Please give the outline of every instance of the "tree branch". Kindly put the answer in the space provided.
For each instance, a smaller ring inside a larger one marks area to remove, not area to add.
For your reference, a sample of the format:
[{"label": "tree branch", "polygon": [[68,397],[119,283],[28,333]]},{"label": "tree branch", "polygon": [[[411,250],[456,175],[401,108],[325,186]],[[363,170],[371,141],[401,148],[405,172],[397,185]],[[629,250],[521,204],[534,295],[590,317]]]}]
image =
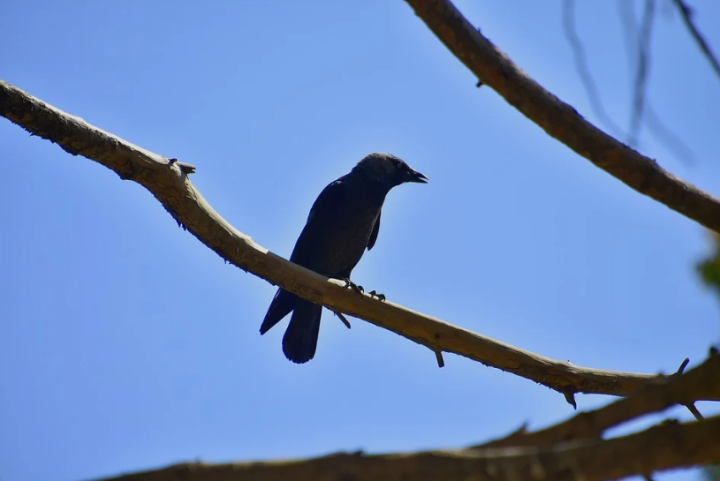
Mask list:
[{"label": "tree branch", "polygon": [[603,433],[610,428],[647,414],[662,411],[674,405],[693,406],[690,410],[697,419],[699,414],[693,405],[696,400],[720,396],[720,355],[714,354],[702,364],[684,374],[680,372],[675,375],[667,377],[664,381],[648,385],[636,393],[593,411],[579,413],[566,421],[538,431],[528,433],[523,429],[517,431],[504,438],[477,445],[476,448],[491,448],[547,445],[582,439],[600,439]]},{"label": "tree branch", "polygon": [[635,190],[657,201],[720,234],[720,200],[665,171],[653,160],[637,152],[596,127],[586,120],[571,106],[565,103],[546,90],[524,72],[466,19],[449,0],[405,0],[432,31],[460,61],[477,76],[480,81],[495,90],[509,103],[553,137]]},{"label": "tree branch", "polygon": [[427,347],[434,352],[450,352],[529,379],[567,395],[577,392],[618,395],[623,396],[638,390],[647,382],[664,378],[659,376],[590,369],[547,358],[506,344],[389,302],[383,302],[347,289],[341,281],[328,279],[273,254],[230,225],[210,206],[186,177],[193,167],[150,152],[90,125],[79,118],[65,113],[0,80],[0,114],[37,136],[50,140],[71,154],[84,156],[113,170],[123,179],[132,180],[142,185],[156,197],[177,222],[225,260],[257,276],[313,302],[327,306],[331,310],[355,316],[398,334]]},{"label": "tree branch", "polygon": [[372,480],[377,481],[453,481],[457,480],[492,481],[512,481],[526,479],[550,479],[556,481],[597,481],[615,479],[633,475],[649,475],[656,471],[720,461],[720,417],[714,417],[705,421],[682,424],[671,421],[639,433],[604,441],[588,440],[537,448],[431,451],[405,454],[367,455],[361,453],[342,453],[306,460],[300,460],[213,465],[200,463],[174,465],[163,469],[108,478],[103,481],[283,481],[287,480],[304,481]]}]

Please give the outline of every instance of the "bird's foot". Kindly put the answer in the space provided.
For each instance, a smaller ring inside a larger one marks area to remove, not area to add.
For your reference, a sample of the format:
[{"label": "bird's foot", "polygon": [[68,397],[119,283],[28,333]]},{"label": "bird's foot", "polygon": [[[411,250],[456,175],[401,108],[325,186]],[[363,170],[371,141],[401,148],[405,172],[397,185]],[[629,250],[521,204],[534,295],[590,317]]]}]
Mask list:
[{"label": "bird's foot", "polygon": [[381,302],[382,302],[386,300],[386,296],[384,294],[378,293],[374,290],[373,290],[368,293],[372,298],[376,298]]},{"label": "bird's foot", "polygon": [[345,283],[345,288],[350,288],[360,294],[364,294],[364,289],[362,286],[358,285],[353,282],[348,278],[344,278],[346,279],[342,279]]}]

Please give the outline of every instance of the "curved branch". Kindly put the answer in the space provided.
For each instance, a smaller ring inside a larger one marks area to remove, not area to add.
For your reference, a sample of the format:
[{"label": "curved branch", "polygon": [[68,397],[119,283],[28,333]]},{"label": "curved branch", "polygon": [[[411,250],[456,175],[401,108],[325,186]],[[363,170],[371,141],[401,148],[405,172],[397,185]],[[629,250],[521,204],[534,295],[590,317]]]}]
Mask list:
[{"label": "curved branch", "polygon": [[638,392],[596,410],[580,413],[565,421],[535,432],[526,432],[524,428],[502,438],[474,446],[476,448],[491,448],[547,445],[581,439],[600,439],[606,430],[647,414],[662,411],[675,405],[686,405],[698,420],[703,418],[692,403],[698,400],[720,396],[720,355],[712,354],[704,363],[683,374],[681,369],[676,375],[668,376],[664,381],[646,386]]},{"label": "curved branch", "polygon": [[583,441],[538,448],[432,451],[402,454],[366,455],[362,453],[340,453],[312,459],[215,465],[199,463],[180,464],[157,470],[106,478],[105,481],[283,481],[287,480],[306,481],[366,480],[387,481],[400,480],[431,481],[451,481],[460,480],[491,481],[546,479],[558,481],[597,481],[620,478],[633,475],[648,475],[657,471],[720,461],[720,416],[705,421],[683,424],[668,422],[639,433],[604,441]]},{"label": "curved branch", "polygon": [[586,120],[571,106],[565,103],[546,90],[517,66],[488,39],[475,28],[449,0],[405,0],[432,31],[460,61],[478,77],[479,81],[495,90],[509,103],[553,137],[630,187],[720,234],[720,203],[718,199],[664,170],[653,160],[641,154],[602,131]]},{"label": "curved branch", "polygon": [[150,152],[85,123],[82,119],[67,114],[0,80],[0,114],[36,135],[52,141],[71,154],[84,156],[113,170],[123,179],[132,180],[142,185],[156,197],[177,222],[225,260],[251,273],[313,302],[324,305],[335,311],[355,316],[403,336],[436,352],[452,352],[496,368],[530,379],[571,397],[574,392],[623,395],[636,391],[649,381],[663,377],[583,368],[534,354],[388,302],[383,302],[347,289],[341,281],[331,280],[290,262],[260,246],[226,222],[204,199],[187,177],[192,167]]}]

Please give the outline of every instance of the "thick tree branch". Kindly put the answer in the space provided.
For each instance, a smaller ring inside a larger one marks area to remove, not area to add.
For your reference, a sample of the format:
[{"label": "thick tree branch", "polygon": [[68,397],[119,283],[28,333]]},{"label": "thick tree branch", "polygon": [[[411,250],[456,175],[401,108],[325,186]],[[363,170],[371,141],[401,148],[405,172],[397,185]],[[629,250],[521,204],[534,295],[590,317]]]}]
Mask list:
[{"label": "thick tree branch", "polygon": [[586,120],[571,106],[565,103],[546,90],[524,72],[466,19],[449,0],[405,0],[425,23],[456,57],[478,77],[479,81],[495,90],[508,102],[553,137],[635,190],[657,201],[720,234],[720,200],[665,171],[653,160],[637,152],[596,127]]},{"label": "thick tree branch", "polygon": [[372,299],[341,287],[341,282],[330,280],[285,260],[254,243],[250,237],[236,230],[211,208],[190,182],[180,164],[124,141],[38,100],[0,80],[0,114],[20,125],[35,135],[51,140],[73,155],[83,155],[115,171],[121,178],[133,180],[147,188],[165,207],[178,222],[223,258],[239,267],[312,301],[325,305],[334,310],[355,316],[392,331],[436,351],[452,352],[500,369],[522,376],[561,392],[577,392],[628,395],[656,376],[587,369],[539,356],[393,304]]},{"label": "thick tree branch", "polygon": [[479,448],[491,448],[547,445],[582,439],[600,439],[603,433],[610,428],[647,414],[662,411],[675,405],[693,406],[691,410],[696,418],[701,419],[693,404],[697,400],[720,396],[720,355],[713,354],[704,363],[684,374],[680,373],[668,377],[662,382],[647,385],[636,393],[593,411],[579,413],[566,421],[535,432],[526,432],[524,428],[504,438],[484,443],[474,447]]},{"label": "thick tree branch", "polygon": [[132,180],[144,186],[160,201],[176,221],[224,259],[241,268],[313,302],[324,305],[333,310],[361,318],[430,348],[434,352],[451,352],[529,379],[571,396],[573,392],[625,395],[636,391],[649,381],[663,378],[658,376],[589,369],[546,358],[472,332],[394,304],[380,301],[345,288],[341,281],[330,280],[273,254],[227,223],[204,199],[185,175],[192,167],[152,153],[87,124],[82,119],[67,114],[0,80],[0,114],[36,135],[52,141],[71,154],[84,156],[114,170],[121,178]]},{"label": "thick tree branch", "polygon": [[537,448],[436,451],[403,454],[367,455],[360,453],[341,453],[308,460],[225,464],[215,465],[198,463],[177,465],[154,471],[130,474],[104,480],[107,481],[311,481],[365,480],[380,481],[453,481],[457,480],[492,481],[546,479],[556,481],[595,481],[615,479],[633,475],[647,475],[658,471],[720,461],[720,416],[705,421],[683,424],[667,422],[642,432],[605,441],[588,440]]}]

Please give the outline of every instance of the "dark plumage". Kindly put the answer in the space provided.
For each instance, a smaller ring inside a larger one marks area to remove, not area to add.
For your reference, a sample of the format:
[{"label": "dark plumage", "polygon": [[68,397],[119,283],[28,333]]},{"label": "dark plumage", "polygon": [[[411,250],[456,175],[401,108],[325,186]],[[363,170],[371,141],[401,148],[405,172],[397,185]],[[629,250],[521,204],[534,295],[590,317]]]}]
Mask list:
[{"label": "dark plumage", "polygon": [[[320,194],[311,209],[306,224],[299,237],[290,258],[293,262],[330,278],[349,279],[352,271],[366,250],[370,250],[375,244],[379,232],[381,211],[387,193],[395,186],[408,182],[425,183],[427,178],[393,155],[382,153],[373,153],[364,158],[346,175],[329,184]],[[314,357],[318,338],[322,307],[279,288],[260,327],[260,333],[264,334],[288,314],[294,310],[283,339],[283,352],[290,361],[297,363],[305,363]]]}]

